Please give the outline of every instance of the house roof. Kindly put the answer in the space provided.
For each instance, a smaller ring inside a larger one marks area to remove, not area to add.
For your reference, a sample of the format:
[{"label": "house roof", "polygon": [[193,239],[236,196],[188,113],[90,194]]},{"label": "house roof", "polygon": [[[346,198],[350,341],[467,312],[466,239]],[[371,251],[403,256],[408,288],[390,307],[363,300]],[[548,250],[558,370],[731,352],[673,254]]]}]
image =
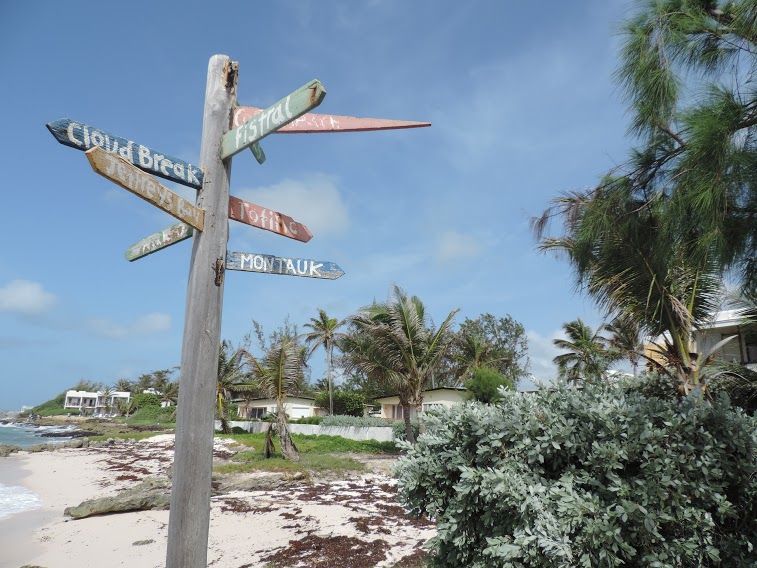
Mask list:
[{"label": "house roof", "polygon": [[[233,402],[238,403],[246,403],[248,402],[253,403],[257,401],[270,400],[275,400],[275,398],[269,397],[259,397],[257,398],[241,398],[233,399]],[[315,399],[314,397],[302,396],[289,396],[284,399],[285,401],[293,399],[308,400],[314,401]]]},{"label": "house roof", "polygon": [[[424,394],[429,392],[438,391],[443,391],[462,392],[466,391],[465,387],[435,387],[437,388],[425,389]],[[376,397],[374,400],[378,401],[399,396],[398,394],[392,394],[394,395],[389,395],[381,397]]]}]

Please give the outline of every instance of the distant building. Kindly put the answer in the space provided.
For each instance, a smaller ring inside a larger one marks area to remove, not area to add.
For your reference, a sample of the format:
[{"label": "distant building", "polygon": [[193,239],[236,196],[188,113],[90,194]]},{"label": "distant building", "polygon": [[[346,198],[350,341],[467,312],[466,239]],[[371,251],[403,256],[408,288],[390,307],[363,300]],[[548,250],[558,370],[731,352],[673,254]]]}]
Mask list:
[{"label": "distant building", "polygon": [[[233,401],[237,404],[239,418],[245,420],[258,419],[267,414],[271,414],[275,415],[277,411],[277,401],[272,398],[256,398],[258,399],[240,400]],[[284,408],[285,412],[289,418],[294,419],[316,416],[322,416],[328,413],[315,405],[315,399],[310,397],[286,397],[284,404]]]},{"label": "distant building", "polygon": [[[691,346],[692,353],[704,354],[709,352],[721,341],[729,337],[735,336],[722,346],[719,351],[714,354],[715,359],[739,363],[753,370],[757,370],[757,327],[744,325],[743,319],[739,317],[737,310],[724,310],[716,313],[714,317],[700,325],[700,327],[693,332]],[[656,343],[662,344],[664,337],[645,345],[645,355],[661,365],[665,365],[665,361],[655,348]]]},{"label": "distant building", "polygon": [[[435,408],[464,403],[466,391],[464,387],[441,387],[424,390],[423,407],[423,412]],[[400,404],[398,395],[380,397],[375,399],[381,408],[380,417],[392,420],[399,420],[403,419],[403,409]],[[411,417],[415,416],[416,412],[414,407],[411,407],[410,412]]]},{"label": "distant building", "polygon": [[85,391],[70,390],[66,392],[64,404],[64,408],[68,409],[77,410],[82,414],[93,415],[109,414],[115,405],[116,401],[120,399],[128,401],[132,393],[119,391],[111,392],[107,397],[103,397],[104,391],[93,392]]}]

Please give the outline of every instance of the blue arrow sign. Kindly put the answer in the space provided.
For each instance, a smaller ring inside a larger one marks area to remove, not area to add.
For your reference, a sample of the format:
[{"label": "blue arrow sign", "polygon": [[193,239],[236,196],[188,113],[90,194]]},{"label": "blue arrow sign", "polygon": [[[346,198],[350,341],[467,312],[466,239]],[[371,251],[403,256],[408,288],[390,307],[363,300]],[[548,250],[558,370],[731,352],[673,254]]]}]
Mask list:
[{"label": "blue arrow sign", "polygon": [[325,279],[336,279],[344,275],[344,272],[336,263],[306,259],[279,257],[264,254],[227,251],[226,269],[306,277]]},{"label": "blue arrow sign", "polygon": [[84,124],[65,118],[51,122],[46,125],[48,129],[58,142],[79,150],[86,151],[94,147],[99,147],[108,152],[118,155],[142,170],[163,178],[197,189],[202,189],[203,173],[199,168],[177,158],[163,154],[130,140],[125,139]]}]

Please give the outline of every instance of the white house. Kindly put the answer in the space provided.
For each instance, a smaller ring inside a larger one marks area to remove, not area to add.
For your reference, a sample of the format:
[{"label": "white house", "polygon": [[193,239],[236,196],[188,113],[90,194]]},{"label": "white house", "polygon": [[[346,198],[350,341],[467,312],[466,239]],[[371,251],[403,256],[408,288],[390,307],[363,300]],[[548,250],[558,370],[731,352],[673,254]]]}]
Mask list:
[{"label": "white house", "polygon": [[694,332],[693,344],[694,350],[700,353],[708,353],[717,343],[726,338],[735,335],[736,337],[725,344],[716,356],[718,359],[740,363],[752,369],[757,371],[757,330],[749,330],[744,328],[736,310],[724,310],[717,313],[714,318],[702,325],[700,329]]},{"label": "white house", "polygon": [[[276,399],[270,398],[260,398],[256,399],[240,400],[233,401],[237,404],[239,417],[246,420],[260,418],[266,414],[271,414],[275,415],[277,411],[277,404]],[[288,417],[292,419],[324,415],[328,413],[315,405],[315,399],[310,397],[286,397],[284,404],[284,410]]]},{"label": "white house", "polygon": [[[427,411],[431,409],[446,406],[450,406],[464,402],[466,390],[464,387],[441,387],[424,390],[423,407],[423,411]],[[392,420],[401,420],[403,417],[403,409],[400,404],[398,395],[380,397],[375,399],[381,408],[380,417]],[[410,412],[411,417],[415,415],[415,408],[411,408]]]},{"label": "white house", "polygon": [[104,414],[109,412],[115,404],[116,400],[120,399],[128,401],[132,393],[119,391],[111,392],[107,397],[103,397],[104,391],[93,392],[85,391],[70,390],[66,392],[64,404],[64,408],[71,409],[75,409],[84,414]]}]

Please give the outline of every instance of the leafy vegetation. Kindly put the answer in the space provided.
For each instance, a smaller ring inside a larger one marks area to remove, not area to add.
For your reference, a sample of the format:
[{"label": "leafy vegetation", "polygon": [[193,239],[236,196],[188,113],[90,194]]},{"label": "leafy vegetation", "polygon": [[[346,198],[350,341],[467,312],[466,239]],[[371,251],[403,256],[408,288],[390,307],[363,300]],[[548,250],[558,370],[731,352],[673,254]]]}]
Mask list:
[{"label": "leafy vegetation", "polygon": [[400,498],[415,514],[425,514],[437,521],[438,535],[430,542],[434,566],[485,568],[496,566],[586,567],[651,566],[745,567],[757,564],[757,422],[723,400],[708,403],[693,395],[680,401],[649,398],[617,388],[587,386],[582,390],[564,389],[554,392],[508,393],[494,405],[468,404],[450,408],[427,418],[429,435],[421,437],[398,462]]},{"label": "leafy vegetation", "polygon": [[513,381],[501,374],[497,370],[485,367],[475,369],[472,374],[472,378],[465,382],[465,386],[468,392],[468,398],[485,403],[490,403],[494,402],[500,398],[499,388],[503,388],[509,390],[514,390],[514,386]]},{"label": "leafy vegetation", "polygon": [[331,393],[331,400],[329,400],[329,393],[321,393],[315,396],[315,405],[321,408],[328,408],[330,404],[332,409],[331,415],[344,415],[356,417],[362,416],[365,406],[365,398],[361,393],[355,392],[335,391]]}]

